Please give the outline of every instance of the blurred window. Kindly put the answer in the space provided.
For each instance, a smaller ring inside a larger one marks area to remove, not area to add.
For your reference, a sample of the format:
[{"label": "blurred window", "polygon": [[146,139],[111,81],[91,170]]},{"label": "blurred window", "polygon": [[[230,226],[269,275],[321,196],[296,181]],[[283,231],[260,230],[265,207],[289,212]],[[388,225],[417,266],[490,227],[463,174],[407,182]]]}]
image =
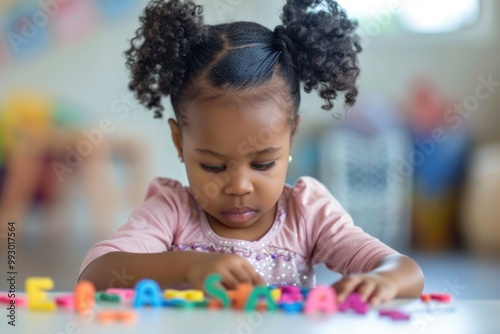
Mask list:
[{"label": "blurred window", "polygon": [[480,0],[337,0],[340,5],[346,10],[349,16],[355,18],[359,21],[361,28],[376,24],[381,34],[388,35],[396,35],[405,32],[424,34],[450,33],[457,32],[473,25],[478,21],[480,14]]}]

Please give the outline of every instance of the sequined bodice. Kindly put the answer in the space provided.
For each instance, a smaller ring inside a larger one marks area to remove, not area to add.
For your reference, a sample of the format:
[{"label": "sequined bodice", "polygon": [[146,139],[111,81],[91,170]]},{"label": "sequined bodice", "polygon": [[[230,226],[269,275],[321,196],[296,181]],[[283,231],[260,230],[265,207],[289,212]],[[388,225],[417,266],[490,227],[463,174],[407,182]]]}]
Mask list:
[{"label": "sequined bodice", "polygon": [[204,235],[203,240],[187,244],[173,244],[172,250],[177,251],[192,251],[224,253],[232,253],[246,258],[249,262],[262,277],[266,281],[267,285],[289,285],[305,287],[313,287],[315,284],[315,277],[312,264],[302,256],[277,244],[275,240],[286,218],[286,213],[283,207],[283,199],[278,202],[278,208],[275,220],[271,228],[264,237],[257,241],[250,241],[229,239],[218,236],[211,228],[205,214],[201,209],[199,212],[200,226]]}]

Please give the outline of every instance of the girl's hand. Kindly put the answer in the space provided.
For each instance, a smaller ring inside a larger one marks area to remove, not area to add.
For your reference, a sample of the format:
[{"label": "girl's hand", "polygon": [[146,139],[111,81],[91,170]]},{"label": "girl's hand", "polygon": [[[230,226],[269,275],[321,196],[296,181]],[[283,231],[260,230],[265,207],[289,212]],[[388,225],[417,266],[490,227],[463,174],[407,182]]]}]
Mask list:
[{"label": "girl's hand", "polygon": [[370,274],[355,274],[344,277],[344,278],[332,285],[337,294],[338,302],[343,302],[349,294],[357,292],[361,295],[362,300],[367,302],[374,306],[393,299],[397,295],[398,291],[396,284],[388,278],[376,273],[372,273]]},{"label": "girl's hand", "polygon": [[265,285],[265,281],[263,279],[255,270],[249,262],[242,257],[234,254],[203,253],[199,253],[199,256],[188,271],[186,279],[195,289],[203,289],[205,278],[211,274],[220,274],[222,278],[222,284],[227,289],[235,289],[239,283],[247,282],[256,285]]}]

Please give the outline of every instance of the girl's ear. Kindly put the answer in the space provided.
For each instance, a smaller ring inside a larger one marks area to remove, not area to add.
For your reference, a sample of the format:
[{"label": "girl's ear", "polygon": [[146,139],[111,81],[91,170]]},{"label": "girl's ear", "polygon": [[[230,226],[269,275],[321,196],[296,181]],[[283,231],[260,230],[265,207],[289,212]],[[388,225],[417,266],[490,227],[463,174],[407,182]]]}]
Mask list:
[{"label": "girl's ear", "polygon": [[182,134],[179,125],[174,119],[170,118],[168,121],[169,125],[171,129],[171,134],[173,142],[178,152],[179,157],[183,157],[182,140]]}]

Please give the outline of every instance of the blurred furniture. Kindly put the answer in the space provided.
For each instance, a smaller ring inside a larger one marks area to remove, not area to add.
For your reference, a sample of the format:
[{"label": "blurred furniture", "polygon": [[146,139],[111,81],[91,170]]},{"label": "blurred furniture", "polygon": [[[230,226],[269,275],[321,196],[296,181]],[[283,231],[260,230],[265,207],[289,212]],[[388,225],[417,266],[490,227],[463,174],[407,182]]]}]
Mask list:
[{"label": "blurred furniture", "polygon": [[[44,208],[50,208],[61,202],[67,194],[63,190],[70,188],[73,193],[84,194],[85,203],[89,204],[87,220],[85,226],[97,237],[107,235],[110,229],[115,229],[116,217],[120,200],[124,199],[132,206],[136,206],[142,201],[147,185],[145,168],[148,164],[148,155],[140,139],[125,137],[120,137],[112,133],[107,134],[101,133],[100,140],[89,140],[88,133],[99,131],[80,116],[85,112],[40,93],[26,92],[16,92],[4,96],[0,106],[0,235],[5,236],[7,221],[15,221],[17,233],[22,233],[25,220],[33,206],[37,204]],[[117,165],[126,169],[125,180],[116,180]],[[79,178],[84,181],[77,187],[72,187]],[[57,210],[72,210],[67,202],[65,207]],[[71,227],[71,223],[64,228]]]},{"label": "blurred furniture", "polygon": [[469,176],[466,189],[461,222],[461,235],[468,249],[477,254],[500,257],[500,144],[492,144],[477,149],[472,159]]},{"label": "blurred furniture", "polygon": [[390,246],[400,250],[408,249],[410,237],[409,227],[410,199],[412,184],[411,179],[399,174],[400,164],[399,159],[407,154],[411,148],[407,132],[398,118],[399,113],[395,107],[381,97],[373,95],[359,101],[354,109],[350,111],[348,119],[345,123],[334,126],[322,137],[320,148],[320,178],[353,218],[355,224]]},{"label": "blurred furniture", "polygon": [[457,225],[458,207],[461,195],[467,158],[470,144],[470,135],[466,120],[456,112],[454,103],[447,98],[441,91],[425,78],[419,78],[414,81],[404,102],[403,108],[411,134],[413,143],[412,151],[405,158],[408,165],[413,171],[414,188],[412,222],[412,241],[414,248],[429,251],[442,251],[451,249],[457,246]]}]

